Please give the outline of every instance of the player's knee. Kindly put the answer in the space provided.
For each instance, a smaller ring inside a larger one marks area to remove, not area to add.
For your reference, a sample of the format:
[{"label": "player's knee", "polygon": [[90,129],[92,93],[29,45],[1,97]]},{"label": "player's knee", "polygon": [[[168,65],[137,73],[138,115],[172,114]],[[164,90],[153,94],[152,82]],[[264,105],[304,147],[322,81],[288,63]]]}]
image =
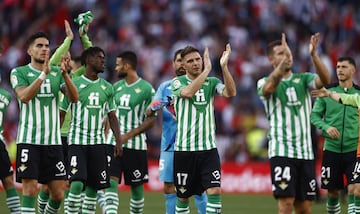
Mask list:
[{"label": "player's knee", "polygon": [[58,192],[54,193],[56,194],[52,194],[52,199],[55,201],[62,201],[64,199],[64,195],[62,191],[62,193]]},{"label": "player's knee", "polygon": [[357,185],[356,183],[354,190],[354,196],[356,197],[360,197],[360,185]]},{"label": "player's knee", "polygon": [[294,198],[278,198],[278,205],[279,213],[291,213],[292,210],[294,205]]},{"label": "player's knee", "polygon": [[171,194],[175,193],[175,187],[173,183],[164,183],[164,193],[167,194]]},{"label": "player's knee", "polygon": [[338,198],[340,194],[340,190],[329,190],[328,193],[329,196],[333,198]]},{"label": "player's knee", "polygon": [[206,192],[208,195],[221,194],[221,188],[219,187],[211,187],[213,188],[208,188],[206,191]]},{"label": "player's knee", "polygon": [[57,189],[52,189],[50,193],[51,197],[54,201],[62,201],[64,198],[64,190],[63,188],[59,188]]},{"label": "player's knee", "polygon": [[348,188],[348,194],[353,194],[354,193],[355,185],[353,184],[349,184],[347,190]]},{"label": "player's knee", "polygon": [[312,213],[311,212],[311,209],[312,201],[308,200],[302,201],[298,201],[296,200],[294,204],[295,209],[295,213],[308,214]]},{"label": "player's knee", "polygon": [[22,191],[24,195],[31,196],[35,196],[37,194],[38,190],[37,186],[37,182],[36,180],[24,179],[22,181],[23,186],[22,187],[23,190]]},{"label": "player's knee", "polygon": [[13,176],[11,175],[9,176],[8,176],[3,179],[2,178],[2,183],[4,187],[6,190],[14,187],[14,185]]}]

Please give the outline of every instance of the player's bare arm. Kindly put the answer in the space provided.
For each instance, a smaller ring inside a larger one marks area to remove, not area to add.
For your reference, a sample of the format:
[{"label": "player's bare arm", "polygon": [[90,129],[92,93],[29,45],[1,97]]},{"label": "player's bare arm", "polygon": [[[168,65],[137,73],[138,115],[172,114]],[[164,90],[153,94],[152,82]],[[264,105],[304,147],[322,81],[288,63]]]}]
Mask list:
[{"label": "player's bare arm", "polygon": [[78,102],[79,98],[78,92],[76,87],[73,83],[72,79],[70,78],[69,74],[71,70],[70,62],[70,58],[67,56],[63,55],[61,59],[60,70],[61,68],[62,75],[64,79],[65,83],[65,87],[63,89],[64,94],[68,97],[70,101],[74,103]]},{"label": "player's bare arm", "polygon": [[231,52],[231,48],[230,44],[227,44],[225,49],[220,60],[220,64],[222,69],[225,87],[222,96],[227,97],[231,97],[236,96],[236,86],[233,78],[228,68],[228,63],[230,56]]},{"label": "player's bare arm", "polygon": [[130,139],[148,130],[154,126],[156,122],[156,117],[155,115],[153,116],[146,117],[146,118],[138,127],[133,129],[128,132],[123,134],[122,136],[122,140],[124,143],[128,141]]},{"label": "player's bare arm", "polygon": [[122,137],[120,133],[120,128],[115,111],[112,111],[108,113],[108,119],[110,127],[114,135],[116,144],[114,150],[114,156],[117,157],[122,156],[123,150],[122,143]]},{"label": "player's bare arm", "polygon": [[312,35],[310,39],[309,48],[309,52],[315,67],[318,76],[315,80],[316,87],[319,88],[320,88],[325,85],[329,84],[331,80],[330,75],[326,67],[322,61],[321,60],[317,53],[318,44],[320,37],[320,33],[315,33],[317,34]]}]

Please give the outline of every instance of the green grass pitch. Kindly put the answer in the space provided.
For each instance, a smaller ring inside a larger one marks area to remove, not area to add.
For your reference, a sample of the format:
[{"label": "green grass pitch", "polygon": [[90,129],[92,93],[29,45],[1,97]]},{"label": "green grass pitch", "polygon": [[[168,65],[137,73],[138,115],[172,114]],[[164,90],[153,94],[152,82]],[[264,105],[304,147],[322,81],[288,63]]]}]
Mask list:
[{"label": "green grass pitch", "polygon": [[[275,199],[271,195],[251,194],[222,194],[222,214],[242,214],[265,213],[277,213],[277,208]],[[165,214],[164,203],[164,195],[160,192],[145,192],[145,201],[144,214]],[[118,213],[129,213],[129,206],[130,192],[120,192],[119,197],[119,209]],[[325,214],[325,203],[314,202],[312,209],[312,213],[317,214]],[[5,192],[0,190],[0,214],[7,214],[9,213],[5,204]],[[190,203],[191,213],[196,214],[196,209],[192,198]],[[346,213],[346,204],[342,204],[342,213]],[[97,207],[97,213],[101,214],[101,210]],[[64,213],[61,209],[59,213]]]}]

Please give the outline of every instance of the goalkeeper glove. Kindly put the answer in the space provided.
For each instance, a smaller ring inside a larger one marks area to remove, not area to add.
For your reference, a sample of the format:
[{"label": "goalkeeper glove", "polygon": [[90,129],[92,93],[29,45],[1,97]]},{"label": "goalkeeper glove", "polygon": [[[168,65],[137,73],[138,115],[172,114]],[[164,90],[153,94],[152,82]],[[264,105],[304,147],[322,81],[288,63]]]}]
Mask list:
[{"label": "goalkeeper glove", "polygon": [[80,13],[77,18],[74,19],[74,22],[79,25],[79,27],[84,35],[86,33],[85,31],[85,27],[86,25],[91,23],[92,22],[94,17],[91,11],[88,11],[84,13]]}]

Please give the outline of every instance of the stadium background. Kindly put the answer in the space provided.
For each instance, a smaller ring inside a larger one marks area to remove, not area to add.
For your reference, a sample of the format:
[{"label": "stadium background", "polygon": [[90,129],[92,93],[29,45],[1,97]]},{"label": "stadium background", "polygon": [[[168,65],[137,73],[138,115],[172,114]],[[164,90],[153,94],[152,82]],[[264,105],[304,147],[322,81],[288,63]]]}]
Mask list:
[{"label": "stadium background", "polygon": [[[152,83],[156,89],[162,81],[174,77],[171,63],[174,51],[188,44],[192,44],[202,50],[208,46],[214,67],[211,75],[221,77],[219,59],[226,43],[230,42],[232,49],[230,68],[237,84],[237,96],[230,100],[215,98],[215,112],[217,124],[217,142],[225,174],[224,179],[231,185],[223,185],[224,192],[250,192],[267,193],[271,192],[267,155],[266,131],[268,126],[262,105],[256,93],[256,80],[272,71],[264,52],[267,42],[279,38],[284,31],[295,58],[294,72],[303,72],[314,70],[308,53],[308,45],[311,34],[321,32],[319,54],[331,73],[333,81],[336,81],[335,68],[337,57],[346,55],[351,56],[360,64],[360,13],[359,9],[360,1],[342,0],[303,0],[299,1],[285,0],[150,0],[143,1],[137,0],[4,0],[0,2],[0,40],[3,45],[3,55],[0,59],[1,85],[12,93],[14,97],[5,120],[5,135],[12,158],[14,155],[18,116],[18,106],[13,92],[9,84],[9,73],[12,68],[29,62],[26,52],[26,39],[32,32],[43,31],[49,34],[51,49],[56,48],[65,39],[64,18],[70,21],[75,37],[71,49],[72,56],[80,55],[82,48],[73,19],[80,13],[91,9],[95,17],[88,34],[94,45],[103,48],[106,53],[106,71],[103,76],[111,82],[118,80],[114,73],[115,56],[122,50],[134,50],[139,56],[139,72],[143,78]],[[148,134],[151,181],[148,186],[154,190],[161,190],[161,184],[156,180],[157,172],[156,164],[159,153],[161,126],[159,122]],[[322,140],[318,131],[314,131],[314,144],[318,157],[321,156]],[[355,79],[357,84],[360,79],[360,75],[357,71]]]}]

